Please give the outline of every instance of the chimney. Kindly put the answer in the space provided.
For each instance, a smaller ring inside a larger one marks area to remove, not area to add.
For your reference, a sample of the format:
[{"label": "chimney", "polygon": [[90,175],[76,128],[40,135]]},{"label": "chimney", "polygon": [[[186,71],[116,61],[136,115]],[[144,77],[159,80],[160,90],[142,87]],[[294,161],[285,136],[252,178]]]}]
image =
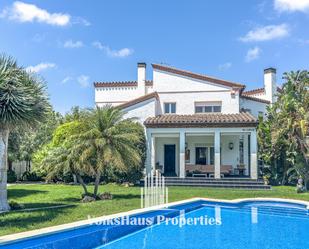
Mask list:
[{"label": "chimney", "polygon": [[146,94],[146,63],[142,62],[138,62],[140,63],[137,63],[138,70],[137,75],[137,79],[138,89],[141,94],[144,95]]},{"label": "chimney", "polygon": [[276,69],[274,68],[268,68],[264,70],[264,86],[266,95],[266,99],[272,103],[274,103],[276,99],[275,95],[277,94],[276,75]]}]

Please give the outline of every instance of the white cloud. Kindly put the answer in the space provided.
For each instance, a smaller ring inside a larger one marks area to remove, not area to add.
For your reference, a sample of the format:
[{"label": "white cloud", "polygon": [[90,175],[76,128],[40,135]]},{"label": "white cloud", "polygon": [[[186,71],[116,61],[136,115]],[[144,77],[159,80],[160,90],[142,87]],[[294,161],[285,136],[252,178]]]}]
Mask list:
[{"label": "white cloud", "polygon": [[231,62],[229,62],[219,65],[218,69],[219,67],[219,71],[220,69],[221,71],[228,70],[230,67],[231,69],[232,63]]},{"label": "white cloud", "polygon": [[66,77],[60,82],[64,84],[74,79],[70,76],[68,76]]},{"label": "white cloud", "polygon": [[45,63],[40,63],[34,66],[29,66],[25,69],[28,71],[35,72],[33,73],[38,73],[44,70],[51,69],[51,68],[55,68],[56,66],[56,64],[47,62],[43,62]]},{"label": "white cloud", "polygon": [[65,26],[69,24],[71,18],[69,14],[57,13],[50,13],[46,10],[40,8],[33,4],[30,4],[19,1],[15,1],[11,7],[8,7],[3,10],[0,16],[4,18],[6,18],[24,23],[25,22],[35,22],[44,23],[57,26]]},{"label": "white cloud", "polygon": [[280,12],[291,12],[300,11],[305,12],[309,11],[309,0],[275,0],[274,3],[275,10],[279,11]]},{"label": "white cloud", "polygon": [[248,50],[246,56],[245,55],[245,60],[246,62],[250,62],[259,58],[261,51],[261,49],[260,48],[256,46],[257,47],[252,48]]},{"label": "white cloud", "polygon": [[85,75],[81,75],[77,77],[77,80],[81,87],[85,88],[90,86],[89,77],[90,76]]},{"label": "white cloud", "polygon": [[89,21],[81,17],[73,17],[72,20],[72,24],[81,24],[85,26],[90,26],[91,24]]},{"label": "white cloud", "polygon": [[108,46],[104,45],[100,42],[98,41],[96,41],[91,44],[96,48],[105,52],[108,56],[113,57],[123,58],[131,55],[132,53],[133,55],[134,50],[129,48],[124,48],[117,50],[113,50]]},{"label": "white cloud", "polygon": [[250,31],[244,36],[240,38],[241,41],[246,42],[255,42],[264,41],[282,38],[288,36],[289,34],[289,28],[287,24],[283,24],[279,25],[270,25],[262,27],[257,28]]},{"label": "white cloud", "polygon": [[68,40],[62,45],[66,48],[79,48],[84,46],[83,42],[81,41],[76,41]]}]

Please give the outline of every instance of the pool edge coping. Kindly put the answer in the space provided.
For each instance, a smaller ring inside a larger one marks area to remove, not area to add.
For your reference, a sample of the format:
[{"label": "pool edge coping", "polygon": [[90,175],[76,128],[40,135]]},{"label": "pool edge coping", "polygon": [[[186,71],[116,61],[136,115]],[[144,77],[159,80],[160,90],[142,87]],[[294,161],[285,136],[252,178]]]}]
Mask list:
[{"label": "pool edge coping", "polygon": [[105,220],[117,218],[131,215],[140,214],[172,206],[190,203],[196,201],[209,201],[221,203],[230,203],[235,204],[244,202],[249,201],[262,201],[285,202],[295,204],[300,204],[305,206],[309,211],[309,201],[305,201],[292,199],[276,198],[269,198],[265,197],[257,198],[243,198],[228,200],[224,199],[220,199],[197,197],[188,199],[155,206],[148,208],[141,208],[119,213],[97,217],[95,218],[68,223],[54,226],[37,229],[29,231],[12,234],[0,236],[0,246],[8,244],[30,238],[34,238],[46,235],[57,233],[61,231],[66,231],[74,229],[82,228],[82,227],[104,221]]}]

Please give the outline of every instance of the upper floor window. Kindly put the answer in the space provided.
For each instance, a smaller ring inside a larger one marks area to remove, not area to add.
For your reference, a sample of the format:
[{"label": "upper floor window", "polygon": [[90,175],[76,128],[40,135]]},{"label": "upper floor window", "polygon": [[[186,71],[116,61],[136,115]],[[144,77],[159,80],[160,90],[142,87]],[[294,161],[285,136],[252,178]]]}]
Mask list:
[{"label": "upper floor window", "polygon": [[221,112],[221,102],[196,102],[195,105],[195,113],[208,113],[217,112]]},{"label": "upper floor window", "polygon": [[176,103],[164,103],[164,113],[168,114],[169,113],[176,113]]}]

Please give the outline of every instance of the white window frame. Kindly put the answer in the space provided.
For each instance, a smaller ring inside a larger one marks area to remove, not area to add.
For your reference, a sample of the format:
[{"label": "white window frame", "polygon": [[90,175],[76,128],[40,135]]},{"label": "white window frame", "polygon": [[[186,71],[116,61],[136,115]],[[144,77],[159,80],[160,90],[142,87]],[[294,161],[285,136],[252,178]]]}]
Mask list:
[{"label": "white window frame", "polygon": [[[194,105],[194,113],[198,114],[205,113],[221,113],[222,111],[222,102],[220,101],[203,101],[199,102],[195,102]],[[220,108],[220,112],[215,112],[214,109],[215,107],[219,106]],[[200,107],[202,108],[202,112],[196,112],[196,107]],[[211,107],[211,111],[206,111],[206,107]]]},{"label": "white window frame", "polygon": [[[176,108],[177,108],[176,103],[177,102],[164,102],[163,106],[164,110],[164,114],[176,114],[177,109]],[[173,103],[175,105],[175,112],[172,112],[172,107]],[[168,105],[168,112],[166,112],[166,110],[165,106]]]}]

